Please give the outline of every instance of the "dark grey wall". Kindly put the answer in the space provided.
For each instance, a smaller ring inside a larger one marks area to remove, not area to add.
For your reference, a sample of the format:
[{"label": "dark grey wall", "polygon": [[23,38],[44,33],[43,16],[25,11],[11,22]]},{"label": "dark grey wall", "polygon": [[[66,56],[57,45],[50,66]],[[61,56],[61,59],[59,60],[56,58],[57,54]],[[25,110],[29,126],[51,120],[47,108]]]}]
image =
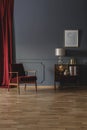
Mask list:
[{"label": "dark grey wall", "polygon": [[[79,31],[79,48],[70,48],[68,49],[66,48],[69,52],[67,56],[71,55],[71,51],[80,52],[78,53],[79,57],[78,60],[82,61],[82,59],[84,59],[86,63],[86,57],[82,56],[81,55],[82,52],[87,51],[87,4],[87,0],[15,0],[14,9],[14,28],[15,44],[16,62],[22,62],[24,65],[25,69],[37,69],[38,83],[47,84],[53,84],[54,76],[54,64],[57,63],[57,59],[55,56],[55,48],[58,47],[64,47],[64,30],[69,29],[78,29]],[[76,57],[75,54],[74,57]],[[73,52],[72,55],[74,54]]]}]

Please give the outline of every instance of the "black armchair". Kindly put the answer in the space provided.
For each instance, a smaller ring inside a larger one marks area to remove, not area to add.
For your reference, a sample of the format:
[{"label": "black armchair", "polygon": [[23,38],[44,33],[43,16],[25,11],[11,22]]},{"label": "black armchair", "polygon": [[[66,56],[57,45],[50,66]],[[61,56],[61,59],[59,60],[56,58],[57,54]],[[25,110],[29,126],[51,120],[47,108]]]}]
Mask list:
[{"label": "black armchair", "polygon": [[26,84],[35,84],[35,88],[37,92],[37,82],[36,71],[28,71],[27,73],[30,72],[31,74],[30,75],[26,75],[26,73],[23,66],[23,64],[19,63],[17,64],[12,64],[11,67],[12,71],[10,72],[9,73],[9,79],[8,92],[10,90],[10,86],[16,86],[17,88],[18,93],[20,94],[20,89],[19,84],[25,84],[25,91],[26,89]]}]

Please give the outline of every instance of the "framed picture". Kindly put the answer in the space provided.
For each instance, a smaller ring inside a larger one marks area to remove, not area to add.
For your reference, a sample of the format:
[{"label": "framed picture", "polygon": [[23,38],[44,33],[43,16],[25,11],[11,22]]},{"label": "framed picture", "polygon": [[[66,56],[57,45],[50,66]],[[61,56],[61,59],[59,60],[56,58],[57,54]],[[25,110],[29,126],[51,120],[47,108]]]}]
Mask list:
[{"label": "framed picture", "polygon": [[64,35],[64,41],[65,39],[64,43],[65,41],[65,47],[78,47],[78,30],[65,30]]}]

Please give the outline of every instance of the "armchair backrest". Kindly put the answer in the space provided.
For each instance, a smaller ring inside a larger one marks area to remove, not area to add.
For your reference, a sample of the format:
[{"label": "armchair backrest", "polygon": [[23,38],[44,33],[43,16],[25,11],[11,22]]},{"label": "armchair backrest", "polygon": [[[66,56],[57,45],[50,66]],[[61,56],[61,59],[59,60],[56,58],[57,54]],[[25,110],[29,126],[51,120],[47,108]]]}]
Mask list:
[{"label": "armchair backrest", "polygon": [[[18,76],[25,76],[25,73],[24,68],[22,63],[15,63],[17,64],[13,64],[11,65],[12,71],[13,72],[18,72]],[[15,77],[15,76],[16,75],[12,76]]]}]

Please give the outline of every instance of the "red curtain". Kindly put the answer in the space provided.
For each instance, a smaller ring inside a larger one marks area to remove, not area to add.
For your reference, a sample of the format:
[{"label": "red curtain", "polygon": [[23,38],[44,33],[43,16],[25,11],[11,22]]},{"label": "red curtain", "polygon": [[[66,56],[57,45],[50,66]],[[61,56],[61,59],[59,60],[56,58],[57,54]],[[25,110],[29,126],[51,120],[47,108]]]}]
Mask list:
[{"label": "red curtain", "polygon": [[9,81],[9,73],[10,65],[12,62],[12,40],[13,24],[13,12],[14,0],[0,0],[0,86],[7,86]]}]

